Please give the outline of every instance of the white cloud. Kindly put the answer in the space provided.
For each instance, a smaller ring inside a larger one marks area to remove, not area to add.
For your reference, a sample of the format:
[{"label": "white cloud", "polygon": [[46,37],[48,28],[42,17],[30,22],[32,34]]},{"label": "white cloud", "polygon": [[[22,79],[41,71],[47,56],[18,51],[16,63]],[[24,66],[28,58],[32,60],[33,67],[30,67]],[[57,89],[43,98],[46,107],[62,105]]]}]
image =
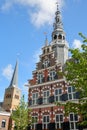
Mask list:
[{"label": "white cloud", "polygon": [[56,8],[56,4],[54,4],[58,1],[59,3],[60,8],[62,8],[62,7],[64,4],[64,0],[46,0],[47,1],[43,0],[5,0],[5,2],[2,6],[1,8],[3,12],[4,11],[10,9],[12,7],[17,4],[19,5],[26,6],[28,10],[27,10],[29,15],[31,19],[31,21],[35,26],[39,27],[45,24],[45,23],[50,24],[51,24],[53,19]]},{"label": "white cloud", "polygon": [[81,49],[82,42],[79,40],[75,39],[73,42],[72,46],[73,48],[77,48]]},{"label": "white cloud", "polygon": [[13,73],[13,69],[11,64],[7,65],[2,71],[2,75],[9,80],[11,79]]}]

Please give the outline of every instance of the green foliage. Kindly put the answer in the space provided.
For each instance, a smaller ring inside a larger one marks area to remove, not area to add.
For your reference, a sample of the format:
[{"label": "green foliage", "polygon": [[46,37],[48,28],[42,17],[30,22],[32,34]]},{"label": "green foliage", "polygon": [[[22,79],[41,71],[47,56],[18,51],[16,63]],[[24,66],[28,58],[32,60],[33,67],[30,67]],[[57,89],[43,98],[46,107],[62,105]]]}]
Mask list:
[{"label": "green foliage", "polygon": [[21,99],[20,103],[16,109],[12,111],[11,117],[15,124],[15,129],[18,130],[26,130],[27,128],[31,123],[31,119],[32,119],[31,115],[28,114],[32,111],[28,109],[28,107],[27,103],[25,103],[24,99],[24,95]]},{"label": "green foliage", "polygon": [[71,82],[69,83],[73,86],[75,86],[76,90],[80,91],[81,95],[81,99],[83,97],[87,97],[87,45],[83,43],[86,42],[87,42],[87,38],[80,33],[79,33],[82,37],[84,40],[82,45],[81,46],[81,50],[77,49],[79,48],[75,49],[71,49],[68,51],[70,51],[72,55],[72,60],[71,58],[68,62],[67,60],[65,71],[66,72],[65,75],[66,79]]},{"label": "green foliage", "polygon": [[80,98],[77,103],[70,101],[69,101],[65,103],[59,104],[61,103],[57,103],[58,106],[62,105],[64,106],[65,114],[66,115],[67,115],[71,112],[75,112],[73,113],[81,115],[79,114],[81,114],[83,121],[82,119],[81,125],[87,125],[87,47],[86,42],[87,44],[87,38],[81,33],[78,34],[83,38],[83,44],[81,46],[81,50],[77,48],[75,49],[69,49],[70,52],[72,56],[72,58],[67,61],[65,67],[64,74],[66,78],[66,79],[70,84],[70,85],[75,87],[75,90],[79,92],[80,94]]}]

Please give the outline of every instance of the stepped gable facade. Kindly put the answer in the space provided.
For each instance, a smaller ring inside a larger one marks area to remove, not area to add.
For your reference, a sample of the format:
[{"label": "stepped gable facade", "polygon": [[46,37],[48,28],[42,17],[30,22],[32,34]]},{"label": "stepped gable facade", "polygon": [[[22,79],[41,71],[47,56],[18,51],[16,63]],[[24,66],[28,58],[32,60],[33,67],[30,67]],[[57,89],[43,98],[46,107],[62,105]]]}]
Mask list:
[{"label": "stepped gable facade", "polygon": [[55,14],[55,21],[53,25],[52,39],[51,43],[48,43],[47,37],[46,39],[44,47],[42,47],[42,53],[40,56],[40,60],[36,65],[36,70],[35,70],[32,72],[33,78],[28,81],[29,90],[28,93],[29,108],[33,109],[32,110],[32,118],[36,121],[32,124],[31,129],[32,130],[75,130],[80,129],[77,127],[77,123],[81,120],[81,117],[73,113],[73,112],[68,115],[69,116],[64,116],[64,110],[63,106],[59,107],[54,103],[57,102],[63,102],[71,100],[77,102],[78,100],[78,95],[74,88],[67,83],[64,76],[59,73],[63,71],[63,67],[68,59],[68,49],[69,47],[67,42],[66,39],[65,33],[63,28],[63,24],[61,18],[61,14],[58,5],[57,6],[57,10]]}]

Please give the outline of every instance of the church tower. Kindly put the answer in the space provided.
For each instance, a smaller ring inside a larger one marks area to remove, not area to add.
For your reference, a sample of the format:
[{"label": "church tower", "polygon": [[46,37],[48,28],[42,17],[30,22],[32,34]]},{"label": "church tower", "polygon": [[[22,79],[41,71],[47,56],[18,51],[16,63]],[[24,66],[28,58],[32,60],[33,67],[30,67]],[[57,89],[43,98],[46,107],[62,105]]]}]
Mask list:
[{"label": "church tower", "polygon": [[55,14],[55,21],[53,25],[54,29],[52,33],[52,47],[55,52],[55,55],[57,63],[61,63],[62,65],[65,64],[65,63],[68,58],[68,44],[65,37],[66,37],[65,34],[63,27],[63,24],[61,18],[61,14],[59,10],[58,3],[57,5],[57,10]]},{"label": "church tower", "polygon": [[8,88],[5,89],[5,92],[3,106],[4,110],[8,111],[13,110],[19,105],[20,101],[21,92],[19,88],[18,87],[18,62],[17,60],[16,64],[13,74],[12,79]]}]

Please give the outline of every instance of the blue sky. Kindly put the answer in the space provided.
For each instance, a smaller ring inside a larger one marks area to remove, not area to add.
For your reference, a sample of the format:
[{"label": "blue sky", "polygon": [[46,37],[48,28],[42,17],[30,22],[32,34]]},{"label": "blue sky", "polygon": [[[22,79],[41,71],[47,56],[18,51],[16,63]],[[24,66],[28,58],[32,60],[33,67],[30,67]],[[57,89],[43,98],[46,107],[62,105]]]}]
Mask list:
[{"label": "blue sky", "polygon": [[[0,0],[0,101],[3,101],[5,88],[9,86],[11,79],[12,73],[16,63],[17,57],[19,61],[19,76],[18,74],[19,79],[18,81],[19,87],[22,91],[22,94],[26,94],[25,95],[27,101],[28,95],[27,88],[23,85],[28,82],[27,81],[27,80],[32,78],[32,71],[35,70],[36,64],[38,60],[38,56],[41,52],[40,48],[44,45],[45,39],[44,31],[45,32],[47,32],[48,41],[50,42],[51,40],[51,35],[53,28],[53,24],[55,15],[56,5],[56,0],[5,0]],[[82,43],[82,40],[78,34],[80,32],[82,32],[86,37],[87,35],[87,0],[58,0],[60,6],[62,17],[63,24],[65,32],[66,32],[66,38],[68,42],[70,47],[80,47]]]}]

